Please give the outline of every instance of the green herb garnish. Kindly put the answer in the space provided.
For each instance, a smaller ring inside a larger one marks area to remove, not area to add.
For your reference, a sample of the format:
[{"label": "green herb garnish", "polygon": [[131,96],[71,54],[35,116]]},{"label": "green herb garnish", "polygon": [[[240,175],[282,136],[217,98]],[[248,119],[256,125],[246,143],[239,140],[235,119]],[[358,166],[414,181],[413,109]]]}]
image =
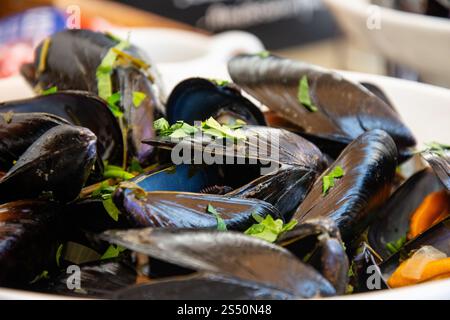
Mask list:
[{"label": "green herb garnish", "polygon": [[217,230],[222,231],[227,231],[227,229],[226,225],[224,221],[214,207],[210,204],[208,204],[207,208],[207,212],[212,214],[215,216],[217,223]]},{"label": "green herb garnish", "polygon": [[40,273],[42,274],[37,275],[30,283],[31,284],[33,284],[39,281],[44,279],[48,279],[49,277],[49,272],[46,270],[44,270]]},{"label": "green herb garnish", "polygon": [[394,254],[398,252],[403,246],[406,242],[406,235],[402,236],[402,237],[395,241],[390,242],[386,244],[386,249],[392,254]]},{"label": "green herb garnish", "polygon": [[42,95],[47,95],[57,93],[58,89],[57,86],[53,86],[47,89],[42,91],[41,94]]},{"label": "green herb garnish", "polygon": [[105,197],[102,202],[105,209],[112,219],[117,222],[119,218],[120,212],[119,210],[114,203],[112,199],[112,198],[111,194],[109,197]]},{"label": "green herb garnish", "polygon": [[226,80],[216,79],[210,79],[210,81],[214,83],[218,86],[225,86],[231,83],[229,82],[231,81]]},{"label": "green herb garnish", "polygon": [[300,79],[299,83],[297,96],[299,104],[300,103],[304,106],[311,112],[315,112],[318,110],[316,106],[312,103],[309,91],[309,87],[308,80],[306,75],[305,75]]},{"label": "green herb garnish", "polygon": [[144,172],[144,170],[137,159],[135,158],[133,158],[128,168],[127,169],[128,172],[133,173],[137,173],[139,174]]},{"label": "green herb garnish", "polygon": [[293,229],[298,222],[295,220],[291,220],[288,224],[283,224],[283,221],[280,219],[274,220],[272,216],[268,215],[264,218],[261,217],[254,213],[253,212],[252,216],[258,223],[253,225],[245,231],[245,234],[265,240],[272,243],[276,241],[279,236],[285,232]]},{"label": "green herb garnish", "polygon": [[221,124],[212,117],[210,117],[210,118],[203,122],[202,123],[202,131],[207,134],[221,138],[228,138],[238,140],[246,140],[246,136],[238,129],[234,130],[229,127],[229,126]]},{"label": "green herb garnish", "polygon": [[334,187],[335,183],[335,179],[338,179],[344,176],[344,171],[341,166],[337,166],[327,175],[323,176],[322,181],[323,179],[323,194],[325,195],[331,187]]},{"label": "green herb garnish", "polygon": [[119,103],[121,100],[121,96],[120,92],[116,92],[107,98],[107,101],[106,99],[109,108],[113,114],[116,118],[121,118],[123,117],[123,113],[119,105]]},{"label": "green herb garnish", "polygon": [[114,65],[116,61],[118,56],[117,52],[113,49],[119,50],[123,50],[129,47],[130,45],[128,41],[120,41],[117,45],[109,49],[109,50],[102,60],[96,71],[97,85],[98,95],[106,101],[112,94],[112,85],[111,76],[114,69]]},{"label": "green herb garnish", "polygon": [[168,122],[165,118],[160,118],[156,120],[155,120],[153,124],[153,126],[156,132],[158,133],[164,132],[170,129],[170,126]]},{"label": "green herb garnish", "polygon": [[264,59],[269,57],[270,56],[270,52],[266,50],[265,50],[263,51],[262,51],[257,54],[259,57]]},{"label": "green herb garnish", "polygon": [[132,100],[134,107],[138,108],[145,99],[147,97],[145,93],[137,91],[133,91],[132,94]]},{"label": "green herb garnish", "polygon": [[101,256],[100,260],[110,259],[118,257],[120,254],[121,253],[127,249],[119,245],[110,245],[102,256]]},{"label": "green herb garnish", "polygon": [[436,142],[428,142],[430,143],[425,143],[426,148],[424,150],[420,151],[421,153],[425,152],[429,152],[437,155],[441,157],[445,156],[445,153],[450,150],[450,145]]},{"label": "green herb garnish", "polygon": [[124,180],[128,180],[133,178],[136,176],[132,173],[128,172],[120,167],[119,166],[109,165],[105,165],[104,171],[103,175],[105,179],[114,178]]},{"label": "green herb garnish", "polygon": [[62,252],[64,245],[62,244],[60,244],[57,249],[56,254],[56,263],[59,268],[60,266],[60,261],[62,253]]}]

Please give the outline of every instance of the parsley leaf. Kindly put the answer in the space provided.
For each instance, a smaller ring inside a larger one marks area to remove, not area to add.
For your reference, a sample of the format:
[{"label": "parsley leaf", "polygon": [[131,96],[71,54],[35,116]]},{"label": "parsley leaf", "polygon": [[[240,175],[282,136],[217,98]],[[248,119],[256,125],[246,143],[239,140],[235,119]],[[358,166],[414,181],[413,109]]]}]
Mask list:
[{"label": "parsley leaf", "polygon": [[266,50],[262,51],[257,54],[259,57],[265,59],[263,58],[268,58],[270,56],[270,52]]},{"label": "parsley leaf", "polygon": [[280,219],[274,220],[272,216],[268,215],[264,218],[261,217],[254,213],[253,212],[252,216],[258,223],[253,225],[248,229],[244,233],[248,235],[262,239],[272,243],[276,241],[279,236],[285,232],[293,229],[297,223],[297,221],[293,220],[286,224],[283,224],[283,221]]},{"label": "parsley leaf", "polygon": [[312,103],[309,91],[309,87],[308,80],[306,75],[305,75],[300,79],[299,83],[297,97],[298,101],[304,106],[311,112],[315,112],[318,111],[317,107]]},{"label": "parsley leaf", "polygon": [[210,79],[210,81],[214,83],[218,86],[225,86],[231,83],[227,80],[215,79]]},{"label": "parsley leaf", "polygon": [[426,148],[425,149],[421,151],[421,153],[425,152],[429,152],[437,155],[441,157],[445,156],[446,151],[449,151],[450,149],[450,145],[436,142],[428,142],[430,143],[425,143]]},{"label": "parsley leaf", "polygon": [[112,219],[117,222],[119,218],[120,212],[119,210],[114,203],[111,195],[108,196],[104,198],[102,202],[105,209]]},{"label": "parsley leaf", "polygon": [[62,244],[60,244],[57,249],[56,254],[56,263],[59,268],[60,266],[60,261],[62,253],[62,252],[64,245]]},{"label": "parsley leaf", "polygon": [[118,257],[120,254],[121,253],[127,249],[119,245],[110,245],[102,256],[101,256],[100,260],[110,259]]},{"label": "parsley leaf", "polygon": [[214,207],[210,204],[208,204],[207,208],[207,212],[213,214],[215,217],[217,221],[217,230],[222,231],[227,231],[227,229],[226,225],[224,221]]},{"label": "parsley leaf", "polygon": [[33,284],[43,279],[48,279],[49,277],[49,272],[47,270],[44,270],[40,273],[42,274],[37,275],[29,284]]},{"label": "parsley leaf", "polygon": [[331,187],[334,187],[335,183],[335,179],[338,179],[344,176],[344,171],[341,166],[336,166],[328,175],[324,175],[322,178],[323,182],[323,194],[325,195]]},{"label": "parsley leaf", "polygon": [[147,97],[145,93],[137,91],[133,91],[132,94],[132,98],[133,104],[137,109],[140,106],[143,101]]},{"label": "parsley leaf", "polygon": [[402,236],[402,237],[395,241],[390,242],[386,244],[386,249],[392,254],[394,254],[398,252],[403,246],[406,242],[406,235]]},{"label": "parsley leaf", "polygon": [[57,86],[53,86],[49,88],[42,91],[41,94],[42,95],[47,95],[56,93],[58,90]]}]

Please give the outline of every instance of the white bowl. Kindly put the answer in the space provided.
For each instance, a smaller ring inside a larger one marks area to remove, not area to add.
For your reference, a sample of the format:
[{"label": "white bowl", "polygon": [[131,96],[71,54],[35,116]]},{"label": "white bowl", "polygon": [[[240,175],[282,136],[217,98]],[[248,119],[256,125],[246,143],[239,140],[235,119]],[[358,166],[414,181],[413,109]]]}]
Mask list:
[{"label": "white bowl", "polygon": [[[346,34],[357,44],[370,50],[374,50],[390,60],[418,71],[426,82],[444,86],[450,88],[450,19],[434,17],[400,11],[371,5],[369,0],[324,0],[336,18],[339,24]],[[372,22],[379,17],[379,24]]]}]

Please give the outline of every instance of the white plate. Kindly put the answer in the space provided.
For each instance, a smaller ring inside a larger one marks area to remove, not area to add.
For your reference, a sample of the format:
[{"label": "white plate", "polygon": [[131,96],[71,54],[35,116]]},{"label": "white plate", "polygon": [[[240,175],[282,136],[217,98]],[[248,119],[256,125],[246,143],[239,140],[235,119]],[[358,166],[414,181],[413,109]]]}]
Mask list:
[{"label": "white plate", "polygon": [[[398,110],[405,122],[411,129],[420,143],[436,140],[445,143],[450,143],[450,131],[449,127],[450,113],[450,90],[423,84],[374,75],[346,72],[341,72],[348,78],[353,80],[370,82],[379,86],[385,93]],[[450,299],[450,280],[443,280],[412,287],[341,297],[336,297],[340,299]],[[22,98],[32,96],[32,92],[23,79],[19,77],[0,80],[0,101]],[[173,62],[161,64],[162,74],[168,87],[173,87],[180,79],[180,74],[164,73],[164,69],[176,69],[185,77],[191,76],[191,66],[184,67],[184,62]],[[48,295],[8,289],[0,289],[0,299],[38,299],[59,298],[56,296]],[[228,78],[228,75],[223,73],[225,67],[223,62],[210,62],[204,64],[197,62],[196,76],[210,72],[212,78]],[[214,73],[214,69],[218,71],[218,74]]]},{"label": "white plate", "polygon": [[[407,66],[419,72],[427,82],[450,87],[450,19],[439,18],[416,14],[370,5],[370,0],[324,0],[336,18],[339,24],[346,33],[353,40],[360,45],[379,52],[383,56],[394,62]],[[374,20],[379,18],[379,26]]]}]

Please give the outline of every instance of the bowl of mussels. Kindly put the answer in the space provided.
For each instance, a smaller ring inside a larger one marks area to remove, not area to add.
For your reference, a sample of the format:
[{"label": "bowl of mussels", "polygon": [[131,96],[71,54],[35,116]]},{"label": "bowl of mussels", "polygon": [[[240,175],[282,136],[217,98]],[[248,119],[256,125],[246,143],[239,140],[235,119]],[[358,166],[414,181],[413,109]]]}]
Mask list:
[{"label": "bowl of mussels", "polygon": [[450,141],[448,129],[450,90],[390,78],[338,72],[263,52],[233,56],[228,62],[229,80],[193,77],[182,80],[168,94],[161,85],[164,75],[140,48],[117,36],[85,30],[65,30],[45,39],[36,49],[34,62],[22,66],[21,74],[35,96],[0,103],[0,298],[202,299],[448,298],[450,294]]}]

